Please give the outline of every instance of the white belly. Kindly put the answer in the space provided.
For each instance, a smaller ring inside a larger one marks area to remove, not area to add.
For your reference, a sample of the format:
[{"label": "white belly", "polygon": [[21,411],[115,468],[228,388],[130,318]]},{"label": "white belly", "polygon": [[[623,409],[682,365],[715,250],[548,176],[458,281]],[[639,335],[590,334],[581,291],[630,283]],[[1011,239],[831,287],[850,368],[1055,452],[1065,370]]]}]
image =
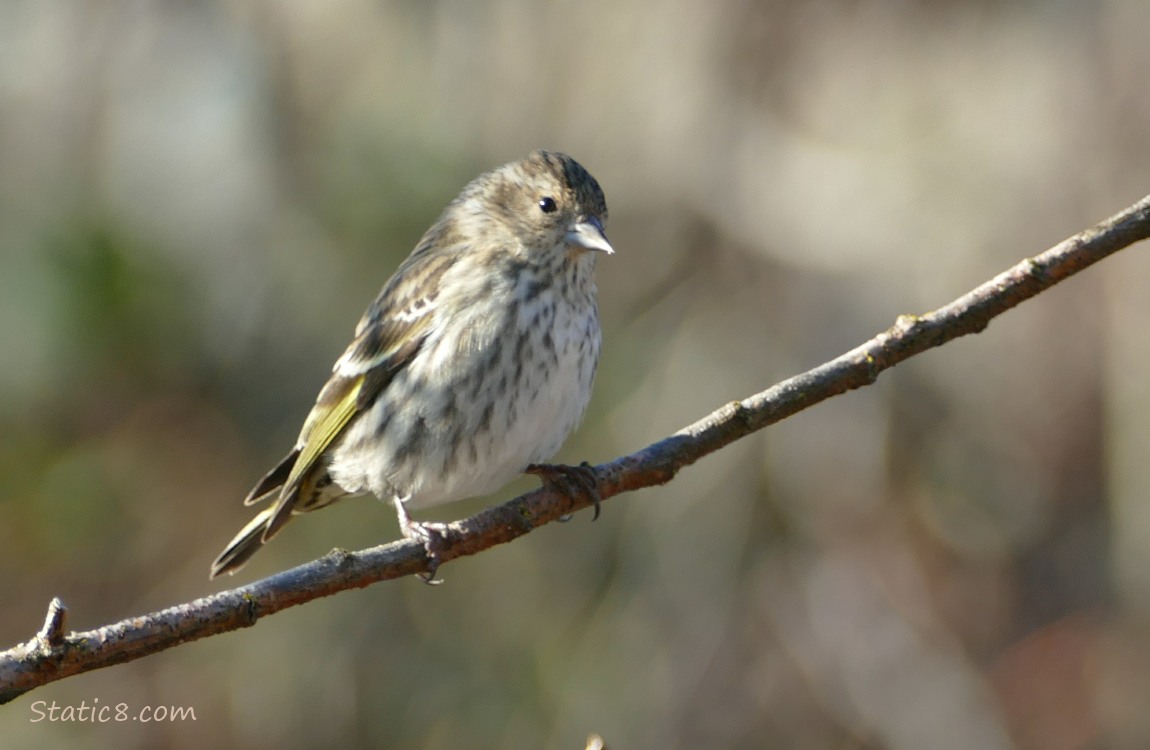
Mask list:
[{"label": "white belly", "polygon": [[370,492],[384,499],[409,495],[408,507],[418,508],[495,492],[530,464],[551,459],[582,417],[588,402],[600,347],[600,334],[592,289],[578,297],[578,308],[549,289],[538,295],[533,305],[523,304],[516,315],[493,321],[463,314],[452,321],[453,336],[436,331],[407,369],[400,372],[372,407],[351,425],[328,467],[335,482],[351,493]]}]

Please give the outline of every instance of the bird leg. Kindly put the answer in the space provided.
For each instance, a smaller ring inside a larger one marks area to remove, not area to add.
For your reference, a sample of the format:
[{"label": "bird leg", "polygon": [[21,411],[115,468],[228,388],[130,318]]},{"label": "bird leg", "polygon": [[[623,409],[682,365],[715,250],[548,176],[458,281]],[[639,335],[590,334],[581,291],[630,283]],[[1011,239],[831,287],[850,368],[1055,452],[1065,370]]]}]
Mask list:
[{"label": "bird leg", "polygon": [[423,546],[429,562],[429,570],[420,576],[428,585],[439,585],[443,580],[435,577],[436,572],[441,561],[439,553],[444,549],[447,529],[447,524],[439,523],[423,523],[412,520],[407,511],[405,503],[410,500],[411,494],[403,496],[395,496],[394,501],[400,529],[405,538],[420,542]]},{"label": "bird leg", "polygon": [[593,521],[600,516],[600,497],[598,491],[598,482],[594,467],[589,462],[584,462],[577,466],[560,464],[530,464],[523,472],[539,476],[544,486],[554,489],[568,495],[578,495],[590,500],[594,508]]}]

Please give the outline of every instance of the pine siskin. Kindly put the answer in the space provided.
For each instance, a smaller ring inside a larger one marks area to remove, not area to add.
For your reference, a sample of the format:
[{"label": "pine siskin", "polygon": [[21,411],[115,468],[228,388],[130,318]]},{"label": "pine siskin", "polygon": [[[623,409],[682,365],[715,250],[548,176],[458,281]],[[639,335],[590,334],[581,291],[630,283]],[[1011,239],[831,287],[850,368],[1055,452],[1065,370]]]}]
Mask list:
[{"label": "pine siskin", "polygon": [[350,495],[369,493],[393,500],[404,535],[423,541],[434,561],[429,524],[413,523],[406,511],[493,492],[524,470],[540,474],[546,481],[573,468],[535,465],[552,457],[581,418],[590,396],[601,340],[593,274],[598,253],[614,253],[604,234],[608,208],[598,183],[578,162],[560,153],[540,151],[479,176],[446,208],[366,311],[302,427],[295,448],[252,489],[244,503],[273,502],[242,529],[212,565],[211,576],[235,572],[294,515],[319,509]]}]

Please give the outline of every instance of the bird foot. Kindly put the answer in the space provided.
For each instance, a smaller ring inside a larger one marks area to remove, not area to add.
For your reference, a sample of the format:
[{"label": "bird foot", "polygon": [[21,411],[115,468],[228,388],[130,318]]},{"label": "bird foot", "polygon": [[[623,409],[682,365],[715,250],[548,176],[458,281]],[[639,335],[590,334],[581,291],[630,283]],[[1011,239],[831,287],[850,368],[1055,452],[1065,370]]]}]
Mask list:
[{"label": "bird foot", "polygon": [[397,514],[400,529],[404,537],[421,543],[429,563],[427,572],[419,575],[428,585],[439,585],[443,580],[434,577],[442,560],[440,554],[446,547],[446,536],[449,525],[441,523],[424,523],[413,521],[407,512],[406,503],[411,496],[396,496],[393,501]]},{"label": "bird foot", "polygon": [[[594,468],[589,462],[584,462],[577,466],[560,464],[531,464],[523,472],[539,476],[544,485],[556,489],[569,495],[579,495],[590,500],[594,508],[593,521],[600,516],[600,497],[598,491],[598,479]],[[569,514],[558,520],[564,521],[570,518]]]},{"label": "bird foot", "polygon": [[400,526],[405,538],[420,542],[424,548],[429,564],[427,572],[419,575],[427,585],[435,585],[442,584],[443,580],[435,576],[441,561],[440,553],[446,548],[446,536],[448,529],[448,525],[443,523],[418,522],[408,519]]}]

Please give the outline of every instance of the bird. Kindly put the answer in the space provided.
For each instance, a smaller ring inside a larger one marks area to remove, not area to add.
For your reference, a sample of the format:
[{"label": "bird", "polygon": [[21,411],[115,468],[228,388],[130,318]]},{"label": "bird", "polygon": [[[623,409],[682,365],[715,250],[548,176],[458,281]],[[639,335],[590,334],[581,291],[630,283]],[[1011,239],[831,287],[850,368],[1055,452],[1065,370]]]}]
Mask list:
[{"label": "bird", "polygon": [[352,341],[334,365],[289,454],[257,482],[244,500],[245,505],[268,504],[237,534],[211,565],[210,578],[237,571],[294,516],[318,510],[349,496],[369,494],[393,503],[403,536],[421,541],[431,561],[427,581],[434,577],[436,524],[414,522],[408,511],[492,493],[523,472],[537,474],[545,484],[574,478],[596,500],[593,477],[582,467],[547,464],[581,420],[589,402],[602,344],[594,269],[599,257],[615,254],[605,232],[609,213],[600,184],[579,162],[560,152],[540,150],[477,176],[451,201],[387,282],[359,320]]}]

